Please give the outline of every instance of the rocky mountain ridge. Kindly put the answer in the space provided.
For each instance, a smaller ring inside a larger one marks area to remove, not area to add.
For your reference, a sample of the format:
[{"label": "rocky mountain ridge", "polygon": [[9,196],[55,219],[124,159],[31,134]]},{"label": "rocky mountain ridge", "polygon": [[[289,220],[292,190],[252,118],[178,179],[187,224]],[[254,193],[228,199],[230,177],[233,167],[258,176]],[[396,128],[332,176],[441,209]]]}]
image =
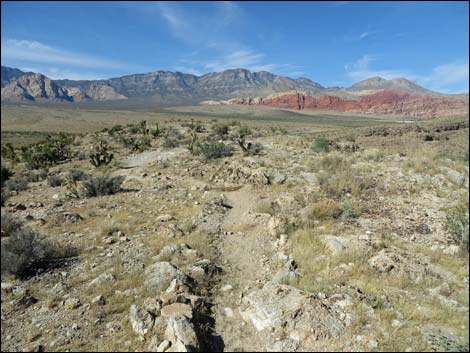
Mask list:
[{"label": "rocky mountain ridge", "polygon": [[116,101],[137,102],[142,105],[190,105],[207,102],[211,104],[228,104],[263,105],[281,108],[293,109],[333,110],[381,114],[396,114],[419,117],[433,117],[444,114],[463,114],[468,112],[468,95],[448,95],[428,90],[404,78],[388,80],[379,77],[375,77],[358,82],[347,88],[335,87],[327,88],[306,78],[293,79],[264,71],[254,72],[244,69],[232,69],[200,76],[178,72],[158,71],[145,74],[130,75],[104,80],[83,81],[65,80],[53,80],[39,73],[26,72],[2,66],[2,81],[1,98],[3,102],[68,103]]}]

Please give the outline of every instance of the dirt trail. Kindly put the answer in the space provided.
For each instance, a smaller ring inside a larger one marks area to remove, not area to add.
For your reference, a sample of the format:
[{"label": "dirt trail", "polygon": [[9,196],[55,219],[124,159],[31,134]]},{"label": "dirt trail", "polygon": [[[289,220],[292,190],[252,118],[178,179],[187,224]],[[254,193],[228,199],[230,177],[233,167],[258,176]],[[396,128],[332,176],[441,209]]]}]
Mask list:
[{"label": "dirt trail", "polygon": [[[239,313],[238,308],[241,304],[242,296],[262,286],[271,276],[272,271],[269,266],[273,251],[272,240],[267,232],[267,217],[255,217],[252,213],[259,199],[254,190],[251,186],[246,186],[238,190],[224,193],[233,206],[221,225],[222,231],[218,245],[219,256],[218,261],[223,270],[220,280],[220,287],[215,289],[213,298],[214,308],[215,330],[222,338],[225,346],[224,351],[264,351],[264,347],[260,346],[256,331],[252,325],[244,322]],[[233,286],[232,290],[223,290],[227,285]]]}]

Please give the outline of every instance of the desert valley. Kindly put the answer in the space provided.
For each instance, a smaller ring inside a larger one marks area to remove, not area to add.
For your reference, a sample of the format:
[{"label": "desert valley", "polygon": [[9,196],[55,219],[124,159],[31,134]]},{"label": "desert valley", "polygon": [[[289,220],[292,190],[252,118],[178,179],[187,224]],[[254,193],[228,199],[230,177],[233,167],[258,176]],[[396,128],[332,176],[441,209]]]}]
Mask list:
[{"label": "desert valley", "polygon": [[163,352],[220,351],[469,351],[469,93],[444,93],[426,88],[412,79],[371,76],[347,85],[330,87],[307,78],[236,67],[199,74],[165,70],[95,79],[73,80],[4,65],[1,56],[1,351],[140,351]]}]

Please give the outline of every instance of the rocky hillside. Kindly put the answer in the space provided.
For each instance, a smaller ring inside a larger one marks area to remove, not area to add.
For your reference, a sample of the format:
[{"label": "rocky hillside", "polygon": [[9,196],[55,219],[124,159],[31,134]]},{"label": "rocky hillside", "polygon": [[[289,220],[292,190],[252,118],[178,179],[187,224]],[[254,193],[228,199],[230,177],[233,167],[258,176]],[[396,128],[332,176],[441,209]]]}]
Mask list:
[{"label": "rocky hillside", "polygon": [[[112,100],[129,98],[134,99],[143,99],[150,102],[165,100],[189,104],[208,99],[226,99],[244,95],[267,95],[277,92],[281,92],[289,90],[303,90],[315,93],[324,89],[321,85],[305,78],[293,79],[272,74],[264,71],[254,73],[244,69],[234,69],[216,73],[211,73],[201,76],[197,76],[178,72],[158,71],[145,74],[134,74],[106,80],[83,81],[65,80],[52,80],[56,86],[62,88],[68,92],[68,97],[50,97],[51,101],[68,101],[79,102],[85,100]],[[38,97],[19,93],[14,87],[20,85],[24,91],[28,91],[27,81],[21,79],[20,70],[2,67],[2,101],[34,101],[38,102],[48,98],[44,96]]]},{"label": "rocky hillside", "polygon": [[[96,351],[165,352],[312,352],[337,351],[432,352],[469,350],[468,160],[469,120],[453,118],[409,124],[386,123],[368,127],[353,128],[325,125],[321,136],[317,125],[273,124],[268,121],[227,123],[222,120],[162,119],[111,128],[78,136],[52,136],[38,145],[2,148],[1,266],[1,352],[92,352]],[[152,114],[141,112],[141,118],[149,120]]]},{"label": "rocky hillside", "polygon": [[[232,104],[255,105],[263,105],[287,109],[333,110],[338,111],[366,113],[381,114],[390,114],[417,117],[433,117],[456,114],[468,114],[468,99],[461,98],[439,97],[431,97],[419,94],[411,93],[399,90],[390,90],[379,90],[374,93],[361,96],[357,99],[346,99],[330,95],[324,95],[319,97],[315,97],[306,92],[294,91],[285,92],[272,95],[265,98],[255,98],[249,97],[232,99],[221,103]],[[367,87],[359,85],[359,87]]]}]

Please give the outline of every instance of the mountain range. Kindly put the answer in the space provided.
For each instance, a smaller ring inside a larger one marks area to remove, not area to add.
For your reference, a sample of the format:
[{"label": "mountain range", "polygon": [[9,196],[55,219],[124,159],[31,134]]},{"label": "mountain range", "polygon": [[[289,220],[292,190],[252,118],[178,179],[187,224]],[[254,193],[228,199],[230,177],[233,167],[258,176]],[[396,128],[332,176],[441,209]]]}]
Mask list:
[{"label": "mountain range", "polygon": [[[119,102],[127,104],[135,102],[146,105],[159,105],[194,104],[206,101],[215,102],[223,102],[228,99],[230,104],[245,104],[255,97],[269,97],[273,95],[287,95],[291,92],[300,92],[305,97],[322,98],[322,107],[328,109],[327,101],[333,102],[331,108],[347,106],[354,106],[354,109],[364,110],[364,104],[338,103],[338,99],[346,102],[364,100],[373,105],[373,100],[366,98],[385,91],[388,100],[392,95],[395,101],[415,99],[419,97],[426,99],[441,99],[441,103],[448,100],[451,106],[457,101],[464,101],[458,105],[462,111],[462,104],[468,106],[468,94],[460,95],[448,95],[428,90],[405,78],[387,79],[375,77],[355,83],[350,87],[325,87],[318,83],[306,78],[295,79],[270,73],[265,71],[254,72],[244,69],[232,69],[198,76],[179,72],[157,71],[144,74],[134,74],[114,78],[97,80],[53,80],[39,73],[25,72],[18,69],[1,66],[1,101],[7,102],[55,103],[64,102],[74,103],[87,102]],[[286,108],[300,109],[296,103]],[[272,99],[265,99],[263,104],[268,106]],[[323,97],[334,97],[326,101]],[[275,102],[273,106],[280,105]],[[307,103],[306,110],[310,107]],[[435,105],[438,101],[432,101]]]}]

